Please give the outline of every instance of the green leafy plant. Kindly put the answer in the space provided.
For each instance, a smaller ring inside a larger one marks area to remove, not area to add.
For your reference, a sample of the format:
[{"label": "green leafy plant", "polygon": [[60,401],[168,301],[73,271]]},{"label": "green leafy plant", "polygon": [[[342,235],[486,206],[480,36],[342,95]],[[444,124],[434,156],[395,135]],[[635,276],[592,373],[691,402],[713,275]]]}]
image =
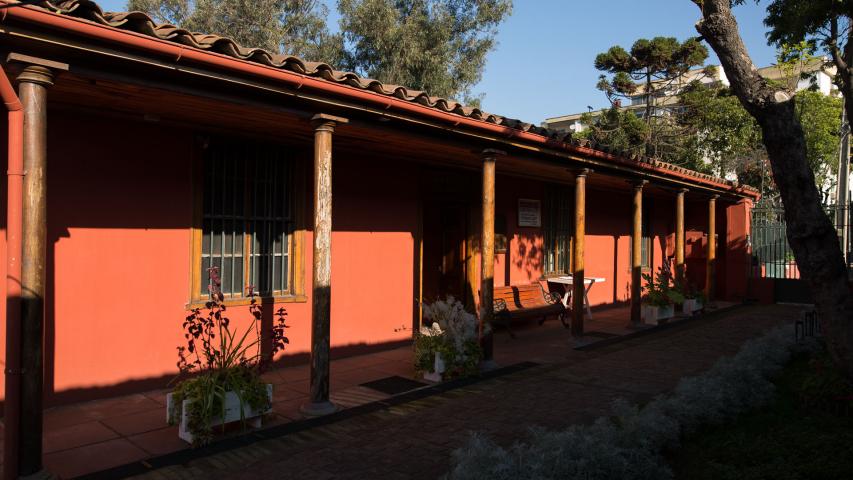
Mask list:
[{"label": "green leafy plant", "polygon": [[683,303],[684,297],[682,293],[673,289],[671,279],[670,273],[661,266],[655,276],[649,273],[641,275],[644,281],[642,302],[652,306],[664,307],[674,303]]},{"label": "green leafy plant", "polygon": [[446,300],[440,300],[424,305],[424,316],[431,325],[422,327],[415,337],[414,348],[414,361],[417,372],[431,372],[435,364],[436,353],[440,354],[446,368],[443,378],[450,379],[473,375],[477,373],[482,355],[482,349],[479,341],[478,322],[475,316],[465,310],[463,305],[452,296],[448,296]]},{"label": "green leafy plant", "polygon": [[[681,304],[686,300],[697,300],[701,303],[705,304],[705,297],[704,292],[693,284],[682,280],[674,279],[671,290],[674,294],[674,298],[680,298],[680,301],[673,301],[673,303]],[[673,298],[672,293],[670,298]]]},{"label": "green leafy plant", "polygon": [[245,420],[243,407],[247,406],[254,411],[266,411],[270,406],[266,387],[259,375],[277,352],[282,350],[289,341],[285,335],[287,313],[284,308],[279,308],[275,315],[277,319],[272,329],[270,354],[263,356],[261,345],[263,341],[260,326],[263,310],[256,300],[253,287],[247,287],[251,299],[249,309],[254,321],[241,333],[234,333],[227,315],[217,266],[208,270],[210,279],[210,298],[204,308],[205,313],[199,308],[193,309],[183,322],[186,346],[178,346],[179,361],[177,365],[181,373],[190,377],[179,382],[173,393],[174,407],[169,413],[169,421],[173,424],[179,422],[183,401],[188,400],[188,428],[195,438],[194,444],[205,444],[213,437],[212,420],[225,417],[225,397],[228,392],[233,392],[241,402],[241,421]]},{"label": "green leafy plant", "polygon": [[853,415],[853,386],[834,366],[829,353],[825,350],[821,350],[809,360],[810,374],[803,379],[799,394],[801,403],[808,408],[817,408],[838,415],[848,416]]}]

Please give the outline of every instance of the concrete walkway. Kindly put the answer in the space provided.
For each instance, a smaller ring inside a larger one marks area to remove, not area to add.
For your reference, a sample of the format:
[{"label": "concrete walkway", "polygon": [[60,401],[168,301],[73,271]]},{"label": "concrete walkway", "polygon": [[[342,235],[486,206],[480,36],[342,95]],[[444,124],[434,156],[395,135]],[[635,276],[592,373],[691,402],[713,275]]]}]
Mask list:
[{"label": "concrete walkway", "polygon": [[743,307],[591,351],[570,351],[562,362],[535,367],[411,402],[348,418],[330,424],[236,448],[155,470],[136,478],[231,478],[254,479],[286,478],[313,479],[385,479],[436,478],[447,470],[451,452],[463,444],[471,431],[485,432],[505,445],[524,437],[529,426],[538,425],[557,430],[573,423],[589,422],[608,412],[611,402],[620,397],[640,402],[673,388],[682,377],[696,374],[710,367],[719,357],[735,353],[743,342],[776,325],[792,322],[801,313],[798,307],[774,305]]}]

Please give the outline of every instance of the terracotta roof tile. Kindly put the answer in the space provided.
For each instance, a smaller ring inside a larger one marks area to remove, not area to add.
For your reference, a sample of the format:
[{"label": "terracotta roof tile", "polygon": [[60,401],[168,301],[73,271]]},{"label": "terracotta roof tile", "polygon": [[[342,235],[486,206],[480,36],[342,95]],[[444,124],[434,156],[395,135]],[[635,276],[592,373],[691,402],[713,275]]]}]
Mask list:
[{"label": "terracotta roof tile", "polygon": [[[430,96],[425,92],[362,77],[354,73],[336,70],[327,63],[307,61],[295,56],[278,54],[257,48],[247,48],[229,38],[207,33],[194,32],[172,25],[155,23],[147,14],[140,12],[105,12],[93,0],[43,0],[33,5],[51,12],[153,37],[201,50],[214,52],[235,58],[297,73],[393,97],[469,118],[543,136],[559,143],[594,149],[611,155],[614,162],[640,165],[649,164],[696,178],[732,186],[732,182],[634,154],[612,151],[592,145],[587,139],[573,139],[571,133],[551,130],[529,123],[493,114],[440,97]],[[740,186],[743,190],[757,192],[752,187]]]}]

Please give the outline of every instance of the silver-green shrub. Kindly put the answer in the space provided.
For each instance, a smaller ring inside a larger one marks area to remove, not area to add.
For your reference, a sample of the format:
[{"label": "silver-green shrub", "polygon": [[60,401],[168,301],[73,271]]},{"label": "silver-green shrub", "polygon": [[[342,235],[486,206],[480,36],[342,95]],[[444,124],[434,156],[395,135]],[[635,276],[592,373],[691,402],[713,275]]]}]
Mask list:
[{"label": "silver-green shrub", "polygon": [[666,450],[678,447],[681,436],[705,425],[722,423],[748,410],[768,404],[774,397],[775,389],[772,379],[785,365],[795,351],[814,349],[816,342],[796,343],[792,326],[778,327],[756,339],[746,342],[735,356],[719,359],[711,369],[699,376],[683,379],[671,393],[656,397],[642,408],[621,399],[614,402],[610,416],[600,418],[590,425],[574,425],[563,431],[552,432],[539,428],[531,428],[527,441],[504,448],[482,435],[474,434],[466,445],[453,453],[451,469],[445,477],[452,480],[507,479],[519,480],[528,479],[671,479],[672,473],[661,454]]}]

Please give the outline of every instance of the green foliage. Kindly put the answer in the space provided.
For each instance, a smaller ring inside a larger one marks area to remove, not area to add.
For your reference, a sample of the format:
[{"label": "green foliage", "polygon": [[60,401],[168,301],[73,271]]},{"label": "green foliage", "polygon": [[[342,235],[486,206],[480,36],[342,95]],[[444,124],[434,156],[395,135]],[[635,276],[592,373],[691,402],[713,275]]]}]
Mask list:
[{"label": "green foliage", "polygon": [[479,105],[480,97],[472,94],[472,89],[481,79],[487,55],[496,45],[497,28],[511,13],[513,0],[339,0],[337,5],[340,15],[340,34],[331,34],[327,27],[328,8],[318,0],[128,0],[127,9],[146,12],[158,22],[170,23],[193,31],[218,34],[231,37],[245,47],[256,47],[326,63],[389,83],[424,91],[432,95],[458,99],[474,106]]},{"label": "green foliage", "polygon": [[832,359],[827,351],[823,350],[811,358],[808,363],[810,371],[804,375],[799,391],[799,399],[804,407],[816,409],[832,414],[845,415],[853,419],[853,385],[835,367]]},{"label": "green foliage", "polygon": [[[646,82],[656,80],[667,80],[675,78],[693,67],[702,65],[708,56],[708,49],[696,38],[689,38],[682,43],[672,37],[656,37],[652,39],[638,39],[631,48],[630,52],[625,51],[621,46],[613,46],[606,52],[597,55],[594,64],[596,69],[613,74],[623,83],[631,80]],[[627,90],[613,89],[619,93],[632,94],[639,85],[635,85]]]},{"label": "green foliage", "polygon": [[828,97],[818,92],[810,91],[801,91],[796,94],[795,98],[796,112],[802,126],[806,145],[807,160],[815,175],[817,185],[823,196],[824,204],[829,200],[829,196],[835,184],[835,180],[838,169],[838,152],[841,129],[842,100],[838,98]]},{"label": "green foliage", "polygon": [[149,14],[155,21],[180,26],[191,31],[223,35],[232,38],[244,46],[264,49],[314,59],[322,58],[331,63],[338,62],[340,38],[328,33],[325,21],[329,10],[318,0],[128,0],[127,9],[142,11]]},{"label": "green foliage", "polygon": [[421,373],[430,372],[434,369],[436,353],[440,353],[446,367],[443,378],[447,380],[471,376],[477,374],[479,370],[479,363],[482,357],[482,350],[479,342],[475,340],[468,340],[462,343],[463,348],[460,352],[455,343],[446,335],[430,336],[419,333],[415,335],[414,350],[414,360],[416,371]]},{"label": "green foliage", "polygon": [[[680,298],[680,301],[673,300],[673,303],[680,304],[687,300],[694,299],[699,300],[700,303],[705,304],[706,302],[706,298],[704,292],[693,284],[676,278],[673,280],[670,292],[675,292],[675,298]],[[670,295],[670,299],[673,299],[672,293]]]},{"label": "green foliage", "polygon": [[482,358],[482,351],[479,339],[479,322],[473,314],[465,310],[464,305],[449,295],[445,300],[439,300],[423,305],[424,318],[431,324],[423,327],[415,334],[414,353],[414,361],[417,372],[430,372],[434,370],[436,353],[440,353],[445,366],[442,378],[449,379],[473,375],[478,372],[479,363]]},{"label": "green foliage", "polygon": [[682,447],[669,456],[677,478],[687,478],[699,480],[749,480],[770,479],[799,480],[822,479],[848,479],[853,468],[853,417],[850,409],[837,408],[840,404],[835,400],[836,407],[828,409],[810,400],[817,398],[828,399],[853,394],[849,383],[844,387],[843,378],[823,350],[811,355],[799,354],[775,380],[776,392],[775,399],[767,406],[746,412],[729,423],[707,427],[684,440]]},{"label": "green foliage", "polygon": [[833,18],[850,17],[853,10],[853,0],[771,0],[768,5],[766,17],[764,23],[770,30],[767,35],[769,41],[777,45],[786,44],[795,44],[808,39],[824,41],[828,39],[825,35],[829,30],[827,26]]},{"label": "green foliage", "polygon": [[683,303],[685,297],[681,291],[673,288],[672,278],[668,270],[661,267],[655,275],[647,273],[641,275],[644,282],[642,302],[648,305],[663,307],[673,304],[679,304]]},{"label": "green foliage", "polygon": [[[678,448],[680,439],[702,427],[725,423],[742,413],[766,406],[774,400],[774,386],[771,380],[785,365],[794,351],[813,348],[813,344],[793,345],[793,329],[789,324],[746,343],[734,357],[722,358],[709,370],[696,377],[684,377],[670,394],[657,396],[642,406],[620,399],[614,401],[610,414],[595,421],[572,425],[563,430],[549,431],[539,428],[532,429],[528,437],[511,445],[500,444],[483,435],[475,434],[467,444],[453,453],[453,462],[446,478],[457,480],[553,480],[561,479],[608,480],[612,479],[629,480],[666,479],[674,477],[664,456]],[[786,455],[776,457],[787,463],[802,462],[803,452],[812,452],[794,437],[787,438]],[[713,447],[728,447],[739,465],[750,467],[755,459],[732,446],[728,436],[718,436]],[[841,455],[852,450],[851,429],[832,428],[839,441],[830,451]],[[833,463],[832,455],[823,456],[832,466],[826,465],[820,471],[850,472],[851,454]],[[676,478],[721,478],[720,475],[706,475],[707,467]],[[767,441],[759,434],[748,439],[752,445],[760,446]],[[772,479],[789,477],[770,474],[751,478]],[[798,478],[846,478],[850,477],[817,475]],[[738,428],[740,423],[726,427]],[[734,475],[725,478],[745,478]]]},{"label": "green foliage", "polygon": [[[721,87],[708,87],[694,82],[680,94],[680,102],[685,108],[681,121],[694,133],[692,142],[695,148],[689,149],[690,156],[685,158],[684,163],[697,170],[720,176],[734,175],[740,183],[757,187],[764,193],[773,196],[776,191],[770,173],[767,156],[763,143],[761,129],[753,117],[745,110],[731,90]],[[803,128],[807,149],[807,159],[815,174],[816,182],[826,200],[833,186],[838,166],[837,152],[841,125],[841,99],[826,96],[814,91],[802,90],[795,95],[796,112]]]},{"label": "green foliage", "polygon": [[487,55],[494,47],[498,25],[511,13],[512,0],[338,0],[338,6],[341,16],[340,25],[346,44],[343,66],[360,74],[386,82],[425,91],[433,95],[472,101],[471,89],[481,78]]},{"label": "green foliage", "polygon": [[260,378],[261,371],[277,352],[284,349],[289,340],[285,336],[285,319],[287,314],[283,307],[275,313],[277,319],[272,328],[271,336],[268,340],[271,347],[268,357],[264,358],[261,344],[263,340],[259,327],[262,317],[262,307],[257,304],[253,288],[249,286],[250,305],[249,310],[253,320],[242,334],[233,332],[230,320],[226,314],[218,268],[214,267],[208,269],[210,280],[210,299],[205,306],[205,313],[199,308],[194,308],[183,322],[185,346],[178,346],[178,367],[182,375],[195,375],[179,382],[173,393],[174,409],[168,413],[170,423],[179,422],[183,400],[188,400],[188,429],[195,437],[194,444],[204,444],[212,438],[212,420],[225,417],[225,397],[227,392],[234,392],[241,403],[241,422],[244,418],[243,405],[247,405],[254,411],[265,411],[269,406],[266,387]]},{"label": "green foliage", "polygon": [[614,149],[638,155],[646,154],[644,143],[648,135],[648,125],[634,113],[614,106],[608,109],[603,109],[597,117],[589,113],[582,114],[581,121],[586,127],[582,132],[586,138],[598,144],[606,145]]},{"label": "green foliage", "polygon": [[764,23],[770,30],[767,35],[770,42],[781,47],[788,45],[807,45],[813,54],[819,50],[830,58],[829,63],[834,64],[836,68],[835,83],[848,101],[847,108],[848,117],[853,118],[853,112],[849,111],[853,103],[849,98],[853,93],[853,81],[851,77],[853,62],[853,45],[850,45],[851,38],[850,31],[853,26],[853,0],[769,0],[767,14]]},{"label": "green foliage", "polygon": [[[614,107],[619,108],[623,99],[629,99],[642,95],[643,108],[635,110],[631,115],[643,117],[640,122],[631,121],[625,113],[619,114],[612,112],[608,115],[603,114],[594,120],[588,116],[586,123],[596,130],[592,138],[597,142],[610,147],[656,157],[671,162],[678,162],[684,155],[686,137],[677,119],[679,112],[673,108],[674,91],[679,89],[688,71],[703,64],[709,54],[707,49],[697,38],[689,38],[683,42],[671,37],[656,37],[652,39],[638,39],[627,52],[622,46],[613,46],[606,52],[597,55],[594,65],[599,70],[612,76],[601,75],[596,87],[603,92]],[[645,129],[638,129],[637,123],[645,123]],[[625,148],[626,141],[630,141],[629,148]]]},{"label": "green foliage", "polygon": [[[174,409],[169,414],[170,424],[176,424],[180,421],[181,407],[184,400],[189,400],[187,409],[188,421],[188,430],[194,434],[194,445],[202,445],[208,443],[213,437],[212,419],[225,417],[225,396],[227,392],[234,392],[240,400],[241,405],[247,405],[252,411],[267,411],[270,407],[266,385],[250,367],[245,365],[239,365],[233,368],[221,370],[209,370],[195,377],[179,383],[173,392]],[[244,412],[241,407],[241,421],[244,421]]]},{"label": "green foliage", "polygon": [[681,120],[691,133],[691,146],[684,160],[685,164],[697,170],[723,177],[733,173],[739,182],[759,187],[764,184],[765,179],[768,175],[766,153],[764,149],[760,127],[753,117],[743,108],[738,99],[728,88],[709,87],[694,81],[680,94],[680,103],[685,107]]}]

